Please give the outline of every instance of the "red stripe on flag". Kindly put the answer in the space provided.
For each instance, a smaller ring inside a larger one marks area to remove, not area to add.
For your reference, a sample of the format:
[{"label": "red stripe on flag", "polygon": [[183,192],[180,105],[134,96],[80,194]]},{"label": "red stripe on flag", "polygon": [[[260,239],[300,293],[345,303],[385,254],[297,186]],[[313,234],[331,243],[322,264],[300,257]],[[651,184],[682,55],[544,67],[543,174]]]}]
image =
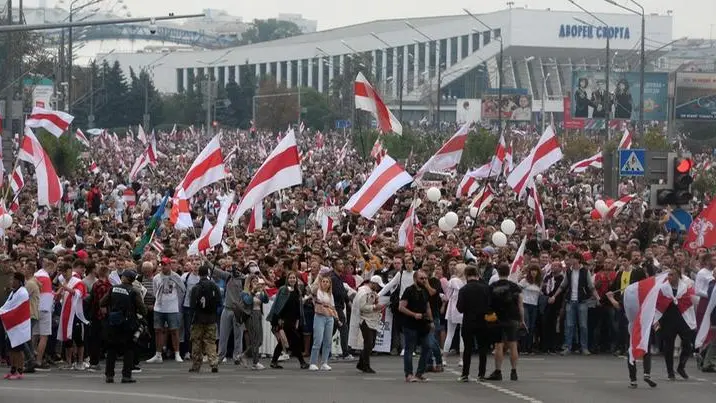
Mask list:
[{"label": "red stripe on flag", "polygon": [[467,139],[467,135],[461,135],[453,138],[443,145],[443,147],[439,150],[437,154],[445,154],[463,150]]},{"label": "red stripe on flag", "polygon": [[278,154],[270,160],[266,161],[266,165],[262,166],[256,174],[244,192],[245,196],[252,189],[262,183],[269,180],[279,172],[287,168],[300,164],[299,159],[298,150],[296,146],[292,146]]},{"label": "red stripe on flag", "polygon": [[376,105],[377,117],[379,127],[384,133],[388,133],[392,131],[392,126],[390,120],[390,113],[380,97],[371,86],[367,85],[364,82],[356,81],[354,87],[355,96],[360,96],[368,98]]},{"label": "red stripe on flag", "polygon": [[195,181],[200,178],[205,174],[211,169],[225,162],[221,154],[221,150],[217,149],[206,158],[188,172],[186,178],[182,184],[182,188],[186,189]]},{"label": "red stripe on flag", "polygon": [[386,185],[388,183],[404,171],[397,163],[391,166],[382,173],[366,190],[351,209],[355,213],[360,213],[376,196]]},{"label": "red stripe on flag", "polygon": [[2,321],[4,326],[6,330],[11,329],[17,326],[30,319],[30,303],[28,299],[17,306],[17,307],[2,314]]},{"label": "red stripe on flag", "polygon": [[64,131],[69,127],[69,124],[58,116],[54,114],[33,114],[35,115],[30,115],[30,119],[39,120],[44,120],[48,121]]},{"label": "red stripe on flag", "polygon": [[514,188],[515,190],[519,189],[521,195],[521,191],[524,187],[526,181],[532,176],[531,174],[535,164],[544,157],[551,152],[559,148],[559,144],[557,138],[553,135],[549,140],[539,146],[535,152],[529,171],[521,179],[518,183]]}]

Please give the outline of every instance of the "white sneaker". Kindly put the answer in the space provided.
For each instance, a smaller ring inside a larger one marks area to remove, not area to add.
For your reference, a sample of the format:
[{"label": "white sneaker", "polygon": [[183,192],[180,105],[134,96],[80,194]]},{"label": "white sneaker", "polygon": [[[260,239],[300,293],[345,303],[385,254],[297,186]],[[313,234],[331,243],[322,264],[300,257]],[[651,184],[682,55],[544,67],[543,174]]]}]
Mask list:
[{"label": "white sneaker", "polygon": [[206,356],[204,356],[202,362],[204,363],[208,362],[208,357]]},{"label": "white sneaker", "polygon": [[184,360],[189,361],[191,360],[191,355],[188,351],[184,356]]},{"label": "white sneaker", "polygon": [[308,371],[318,371],[319,369],[319,367],[314,364],[311,364],[308,369],[310,370]]},{"label": "white sneaker", "polygon": [[290,355],[286,353],[282,353],[279,358],[278,361],[281,362],[286,361],[290,359]]},{"label": "white sneaker", "polygon": [[462,368],[463,366],[463,360],[461,359],[458,364],[458,367]]},{"label": "white sneaker", "polygon": [[402,349],[400,355],[401,357],[404,356],[405,352],[404,348],[403,351]]},{"label": "white sneaker", "polygon": [[84,371],[85,369],[84,363],[78,363],[80,362],[73,364],[73,369],[76,371]]},{"label": "white sneaker", "polygon": [[355,360],[355,357],[350,354],[346,355],[346,356],[342,358],[347,361],[351,361]]},{"label": "white sneaker", "polygon": [[181,363],[185,360],[182,360],[180,353],[175,353],[175,361],[179,363]]},{"label": "white sneaker", "polygon": [[320,370],[325,371],[331,371],[332,368],[326,363],[325,363],[321,365]]},{"label": "white sneaker", "polygon": [[261,364],[261,363],[257,363],[251,366],[252,370],[262,370],[266,368]]},{"label": "white sneaker", "polygon": [[227,363],[227,359],[225,356],[221,361],[222,365],[223,364]]},{"label": "white sneaker", "polygon": [[160,353],[156,353],[155,356],[145,362],[148,364],[161,364],[163,361],[163,359]]}]

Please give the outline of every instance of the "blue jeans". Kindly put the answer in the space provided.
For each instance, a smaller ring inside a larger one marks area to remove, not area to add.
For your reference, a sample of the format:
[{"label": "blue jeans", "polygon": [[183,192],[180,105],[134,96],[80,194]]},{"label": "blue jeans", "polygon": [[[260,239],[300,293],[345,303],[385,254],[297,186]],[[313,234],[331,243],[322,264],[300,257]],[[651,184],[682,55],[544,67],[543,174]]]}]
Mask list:
[{"label": "blue jeans", "polygon": [[535,330],[536,322],[539,310],[538,309],[538,305],[523,304],[524,310],[525,321],[527,333],[525,336],[523,336],[520,342],[521,346],[521,351],[531,353],[532,351],[535,334]]},{"label": "blue jeans", "polygon": [[405,327],[403,328],[404,342],[404,372],[406,377],[409,375],[413,375],[413,360],[412,356],[414,351],[416,351],[418,346],[420,347],[420,355],[416,375],[421,375],[425,373],[427,360],[430,353],[430,349],[429,340],[430,332],[426,333],[420,333],[418,330]]},{"label": "blue jeans", "polygon": [[586,303],[581,303],[574,301],[572,302],[567,302],[565,310],[565,347],[567,351],[571,351],[573,343],[575,328],[579,325],[580,346],[583,352],[588,349],[588,308]]},{"label": "blue jeans", "polygon": [[310,364],[317,365],[318,361],[318,355],[320,349],[323,361],[327,362],[331,351],[334,319],[335,318],[322,315],[316,314],[315,313],[313,323],[313,341],[310,359]]},{"label": "blue jeans", "polygon": [[438,316],[433,318],[433,322],[435,325],[434,331],[430,332],[429,338],[429,342],[431,353],[432,362],[437,366],[443,366],[442,351],[439,340],[440,340],[440,317]]}]

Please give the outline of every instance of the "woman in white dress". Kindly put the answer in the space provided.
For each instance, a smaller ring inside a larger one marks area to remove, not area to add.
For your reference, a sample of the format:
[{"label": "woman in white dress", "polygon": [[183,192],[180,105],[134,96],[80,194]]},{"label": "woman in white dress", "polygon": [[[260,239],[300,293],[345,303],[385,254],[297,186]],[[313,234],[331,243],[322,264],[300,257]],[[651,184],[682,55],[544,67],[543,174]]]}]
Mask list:
[{"label": "woman in white dress", "polygon": [[[447,327],[447,336],[443,348],[443,349],[446,354],[449,350],[453,340],[457,326],[461,324],[463,319],[462,313],[458,312],[456,307],[459,291],[466,283],[464,275],[465,264],[457,264],[452,277],[449,281],[445,294],[448,300],[446,313]],[[464,350],[464,343],[461,337],[460,340],[460,350]],[[462,360],[460,360],[460,365],[462,365]]]}]

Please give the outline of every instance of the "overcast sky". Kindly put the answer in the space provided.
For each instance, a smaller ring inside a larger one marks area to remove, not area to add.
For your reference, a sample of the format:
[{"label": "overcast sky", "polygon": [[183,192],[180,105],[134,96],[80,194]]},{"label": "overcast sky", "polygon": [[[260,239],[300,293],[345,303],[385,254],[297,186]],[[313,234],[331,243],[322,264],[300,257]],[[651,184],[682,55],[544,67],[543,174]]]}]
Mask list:
[{"label": "overcast sky", "polygon": [[[455,0],[359,0],[247,0],[124,0],[134,16],[164,15],[172,11],[176,14],[197,13],[206,8],[223,9],[234,15],[243,17],[246,22],[256,18],[276,17],[279,12],[288,13],[302,13],[305,18],[317,20],[319,30],[337,27],[379,19],[400,18],[460,14],[465,6],[475,13],[495,11],[506,8],[506,0],[479,0],[475,1]],[[673,10],[675,38],[686,36],[694,38],[709,38],[711,34],[716,37],[716,0],[639,0],[646,8],[646,12],[664,14],[669,10]],[[537,9],[576,10],[567,0],[514,0],[515,6]],[[578,2],[592,11],[601,12],[620,12],[620,9],[601,0],[578,0]],[[41,0],[25,0],[25,5],[36,6]],[[53,6],[57,0],[45,0],[48,5]],[[629,0],[615,0],[623,4],[630,4]],[[118,0],[105,0],[110,3]]]}]

